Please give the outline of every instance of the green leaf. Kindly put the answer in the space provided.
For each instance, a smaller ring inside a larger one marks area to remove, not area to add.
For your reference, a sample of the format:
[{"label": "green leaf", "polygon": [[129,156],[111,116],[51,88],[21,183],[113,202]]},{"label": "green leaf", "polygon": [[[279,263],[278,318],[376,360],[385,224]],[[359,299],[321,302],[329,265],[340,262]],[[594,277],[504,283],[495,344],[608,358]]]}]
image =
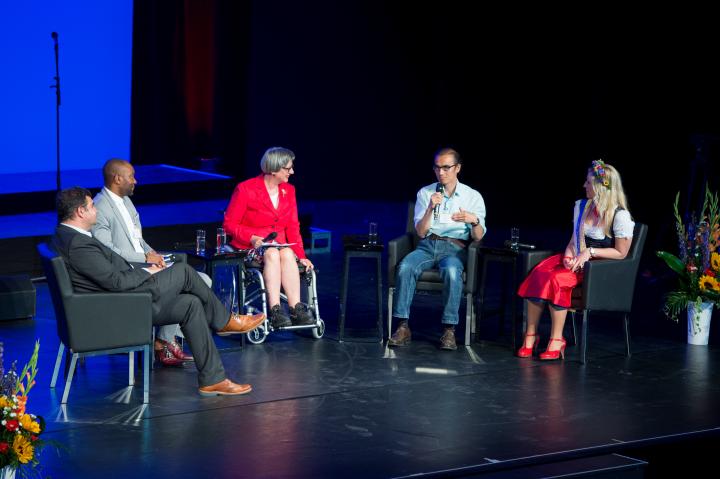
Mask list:
[{"label": "green leaf", "polygon": [[665,261],[668,266],[679,275],[684,275],[686,270],[683,262],[676,256],[670,253],[663,251],[657,251],[657,256]]}]

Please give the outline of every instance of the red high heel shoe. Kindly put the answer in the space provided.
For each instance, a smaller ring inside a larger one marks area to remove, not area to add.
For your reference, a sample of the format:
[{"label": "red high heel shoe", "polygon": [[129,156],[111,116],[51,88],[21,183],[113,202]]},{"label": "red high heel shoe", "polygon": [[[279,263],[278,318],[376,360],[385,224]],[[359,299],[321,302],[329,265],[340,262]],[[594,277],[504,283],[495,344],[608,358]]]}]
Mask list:
[{"label": "red high heel shoe", "polygon": [[548,344],[548,348],[553,341],[559,341],[562,343],[559,349],[551,351],[547,350],[539,355],[540,360],[556,360],[560,358],[564,359],[564,351],[566,347],[566,340],[563,338],[551,338]]},{"label": "red high heel shoe", "polygon": [[[528,334],[526,333],[523,338],[523,346],[517,350],[517,357],[524,358],[531,357],[533,353],[537,349],[540,339],[539,334]],[[535,337],[535,339],[532,348],[525,347],[525,342],[527,337]]]}]

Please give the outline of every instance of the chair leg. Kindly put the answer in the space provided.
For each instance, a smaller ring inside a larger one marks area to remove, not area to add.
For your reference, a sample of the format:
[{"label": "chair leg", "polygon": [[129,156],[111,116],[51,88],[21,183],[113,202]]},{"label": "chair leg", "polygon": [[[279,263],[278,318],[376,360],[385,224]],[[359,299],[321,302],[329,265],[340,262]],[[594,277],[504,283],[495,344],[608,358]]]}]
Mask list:
[{"label": "chair leg", "polygon": [[394,287],[389,287],[388,290],[388,338],[392,337],[392,311],[393,305]]},{"label": "chair leg", "polygon": [[143,349],[144,354],[143,363],[143,403],[145,404],[149,403],[149,366],[150,362],[149,357],[151,349],[150,345],[145,345]]},{"label": "chair leg", "polygon": [[67,401],[74,373],[76,365],[79,355],[78,353],[73,353],[69,368],[68,375],[66,381],[65,387],[61,401],[61,404],[67,404]]},{"label": "chair leg", "polygon": [[134,386],[135,382],[134,365],[135,354],[133,350],[128,353],[129,355],[129,371],[128,382],[129,386]]},{"label": "chair leg", "polygon": [[311,279],[310,282],[307,286],[308,302],[310,306],[314,311],[316,319],[320,319],[319,306],[317,295],[317,282],[315,270],[311,270],[309,274]]},{"label": "chair leg", "polygon": [[578,344],[578,340],[576,322],[576,311],[572,310],[574,311],[571,311],[571,320],[573,337],[574,345],[577,346]]},{"label": "chair leg", "polygon": [[265,290],[264,279],[260,270],[253,270],[256,277],[256,281],[258,282],[260,290],[260,295],[262,306],[262,311],[267,317],[267,291]]},{"label": "chair leg", "polygon": [[471,343],[471,333],[474,325],[473,318],[473,295],[469,292],[466,296],[466,315],[465,336],[465,340],[464,344],[469,347]]},{"label": "chair leg", "polygon": [[625,313],[624,316],[625,337],[626,341],[626,352],[627,358],[631,356],[630,340],[629,319],[629,314]]},{"label": "chair leg", "polygon": [[54,370],[51,381],[50,388],[55,388],[60,366],[64,352],[65,347],[64,344],[60,342]]},{"label": "chair leg", "polygon": [[581,364],[586,364],[587,337],[588,323],[588,315],[589,313],[587,309],[583,311],[582,337],[581,340],[582,345],[581,346]]},{"label": "chair leg", "polygon": [[[153,349],[152,350],[153,354],[152,358],[150,362],[150,368],[153,369],[155,368],[155,363],[154,346],[156,338],[156,326],[152,326],[151,328],[152,334],[152,340],[151,344],[153,345]],[[182,344],[181,342],[181,346],[182,348]]]}]

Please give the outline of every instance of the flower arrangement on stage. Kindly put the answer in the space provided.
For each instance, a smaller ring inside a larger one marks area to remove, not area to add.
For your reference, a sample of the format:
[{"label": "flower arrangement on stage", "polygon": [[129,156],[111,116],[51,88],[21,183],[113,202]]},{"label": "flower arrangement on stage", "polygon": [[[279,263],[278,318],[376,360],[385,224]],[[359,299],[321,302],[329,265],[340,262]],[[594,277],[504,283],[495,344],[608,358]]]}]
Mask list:
[{"label": "flower arrangement on stage", "polygon": [[42,417],[29,413],[26,408],[29,392],[35,384],[39,346],[37,340],[30,360],[18,376],[15,361],[8,371],[4,371],[2,357],[2,346],[0,342],[0,470],[7,467],[14,471],[26,472],[22,469],[33,468],[39,464],[38,453],[45,443],[39,438],[45,428],[45,423]]},{"label": "flower arrangement on stage", "polygon": [[680,312],[693,302],[699,307],[701,303],[712,303],[716,305],[720,302],[720,253],[718,249],[720,238],[720,213],[718,205],[718,192],[711,193],[706,184],[704,201],[701,215],[697,218],[693,212],[687,224],[683,222],[678,210],[679,192],[676,196],[674,207],[679,253],[678,257],[665,251],[658,251],[657,255],[678,275],[678,288],[666,295],[664,310],[667,316],[676,321]]}]

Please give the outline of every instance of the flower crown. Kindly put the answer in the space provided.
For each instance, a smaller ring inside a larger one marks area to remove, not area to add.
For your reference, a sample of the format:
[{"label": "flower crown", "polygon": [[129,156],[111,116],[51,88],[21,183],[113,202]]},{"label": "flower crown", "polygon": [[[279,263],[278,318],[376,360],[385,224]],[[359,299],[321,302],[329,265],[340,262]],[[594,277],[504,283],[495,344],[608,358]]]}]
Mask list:
[{"label": "flower crown", "polygon": [[594,160],[591,167],[594,175],[599,182],[609,189],[611,189],[611,185],[609,177],[605,169],[605,163],[601,160]]}]

